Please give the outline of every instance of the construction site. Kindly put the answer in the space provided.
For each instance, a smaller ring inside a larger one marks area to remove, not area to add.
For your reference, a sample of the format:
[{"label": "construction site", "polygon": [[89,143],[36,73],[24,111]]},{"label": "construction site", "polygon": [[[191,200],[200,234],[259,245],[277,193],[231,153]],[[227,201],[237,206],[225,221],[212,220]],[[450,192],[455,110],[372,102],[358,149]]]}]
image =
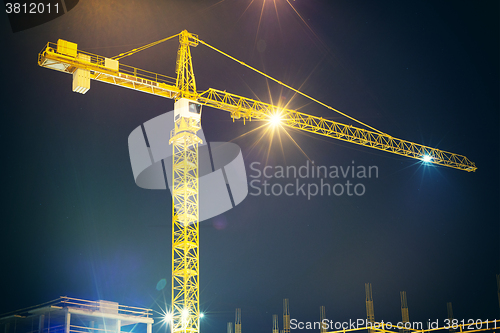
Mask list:
[{"label": "construction site", "polygon": [[[12,122],[26,125],[26,148],[41,162],[17,168],[25,184],[34,184],[36,191],[12,195],[12,201],[30,203],[31,210],[17,210],[19,223],[7,225],[8,273],[1,285],[26,285],[26,297],[16,298],[13,290],[3,289],[0,333],[217,333],[367,332],[371,333],[496,332],[500,324],[499,217],[495,202],[499,197],[498,151],[486,145],[480,150],[472,138],[488,143],[495,133],[463,135],[463,124],[470,122],[469,107],[479,100],[492,111],[485,122],[490,126],[498,116],[493,79],[475,62],[463,70],[471,76],[462,82],[451,73],[465,58],[448,68],[442,63],[449,55],[430,57],[395,56],[393,62],[375,58],[357,58],[373,51],[386,55],[404,51],[403,43],[410,49],[447,42],[448,47],[462,48],[448,32],[467,16],[487,15],[481,6],[469,12],[457,5],[452,15],[438,5],[419,4],[396,11],[389,1],[377,8],[366,2],[359,8],[343,2],[315,7],[276,0],[257,4],[252,0],[235,17],[222,19],[218,39],[212,30],[206,31],[195,1],[179,4],[170,12],[177,28],[176,12],[201,18],[199,22],[153,42],[130,31],[131,44],[104,37],[89,41],[80,34],[54,29],[39,35],[54,38],[39,45],[42,51],[31,55],[30,73],[35,71],[38,90],[33,98],[45,112]],[[351,17],[343,24],[355,26],[345,34],[354,40],[335,53],[318,31],[325,32],[335,9]],[[101,27],[105,4],[97,11],[87,3],[73,7],[52,23],[82,20],[93,12],[95,29]],[[254,40],[219,35],[260,11]],[[216,23],[218,10],[235,10],[236,3],[221,0],[202,10],[215,13],[209,22]],[[381,62],[394,67],[394,74],[382,77],[376,73]],[[35,128],[39,121],[51,139],[41,144],[31,136],[43,137]],[[63,288],[69,294],[50,301],[41,298]],[[401,14],[424,11],[425,21],[412,16],[401,21]],[[142,10],[133,5],[120,8],[129,14]],[[148,2],[152,22],[160,11]],[[127,23],[116,23],[112,36],[125,28]],[[428,31],[436,28],[440,37],[430,41]],[[404,118],[392,110],[404,104]],[[378,49],[370,41],[375,35],[383,46]],[[163,67],[173,69],[167,76],[154,68]],[[360,52],[358,38],[371,46]],[[23,229],[35,231],[20,242]],[[13,33],[10,43],[21,43]],[[469,94],[458,93],[466,84]],[[363,21],[375,28],[360,28]],[[254,53],[240,52],[247,45]],[[379,65],[361,66],[378,60]],[[478,36],[477,45],[487,45]],[[190,31],[200,27],[200,35]]]},{"label": "construction site", "polygon": [[[103,333],[139,332],[153,333],[153,310],[142,308],[120,305],[116,302],[104,301],[90,301],[66,297],[60,298],[43,304],[12,312],[0,319],[4,333]],[[289,333],[293,330],[311,330],[322,333],[332,332],[336,333],[345,332],[382,332],[386,333],[401,332],[411,333],[428,332],[480,332],[487,331],[496,332],[500,325],[499,320],[459,320],[453,317],[453,310],[451,301],[447,303],[447,319],[422,322],[410,322],[406,293],[401,291],[401,320],[396,323],[375,320],[372,287],[370,283],[365,283],[366,299],[366,318],[341,322],[327,319],[325,306],[320,307],[317,321],[307,322],[299,322],[295,319],[291,319],[289,300],[283,299],[283,313],[281,324],[277,314],[272,314],[272,333]],[[241,308],[236,308],[235,313],[235,320],[227,323],[227,333],[242,333]],[[160,323],[171,322],[173,318],[169,315],[159,319]],[[497,275],[498,295],[500,303],[500,275]],[[188,329],[181,332],[190,332]]]}]

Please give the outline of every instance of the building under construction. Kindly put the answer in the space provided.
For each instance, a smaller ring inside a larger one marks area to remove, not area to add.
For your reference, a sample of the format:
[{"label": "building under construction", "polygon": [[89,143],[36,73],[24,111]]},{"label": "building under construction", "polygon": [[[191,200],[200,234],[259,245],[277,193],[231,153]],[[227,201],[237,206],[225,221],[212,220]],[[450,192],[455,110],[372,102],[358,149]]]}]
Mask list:
[{"label": "building under construction", "polygon": [[97,301],[91,301],[65,297],[61,297],[53,301],[8,313],[0,318],[0,332],[5,333],[91,333],[131,332],[152,333],[153,318],[151,309],[141,308],[121,305],[115,302],[101,300]]}]

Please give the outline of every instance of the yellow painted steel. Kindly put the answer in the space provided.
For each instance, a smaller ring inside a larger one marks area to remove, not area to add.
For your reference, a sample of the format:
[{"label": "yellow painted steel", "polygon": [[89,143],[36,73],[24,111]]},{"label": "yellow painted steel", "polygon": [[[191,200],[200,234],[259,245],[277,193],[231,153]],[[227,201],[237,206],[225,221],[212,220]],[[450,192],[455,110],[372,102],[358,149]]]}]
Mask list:
[{"label": "yellow painted steel", "polygon": [[120,60],[124,58],[132,55],[139,52],[151,47],[159,44],[176,37],[180,35],[181,34],[177,34],[172,36],[171,36],[152,43],[150,43],[141,47],[136,48],[126,52],[120,54],[116,56],[111,57],[111,59],[118,60]]},{"label": "yellow painted steel", "polygon": [[[215,89],[196,92],[196,87],[189,46],[196,46],[200,41],[196,35],[184,31],[178,35],[181,42],[178,53],[176,79],[163,75],[120,64],[119,71],[113,71],[104,66],[105,58],[84,52],[77,52],[91,55],[90,63],[83,62],[75,57],[57,53],[53,43],[49,43],[39,55],[38,63],[41,66],[73,74],[76,68],[85,68],[91,70],[91,79],[97,80],[164,97],[175,99],[184,97],[197,101],[201,104],[230,112],[233,119],[254,120],[262,120],[267,121],[276,113],[280,114],[281,124],[290,128],[317,134],[336,139],[408,157],[422,161],[427,158],[426,163],[449,167],[470,172],[477,169],[474,163],[465,156],[422,145],[390,136],[375,129],[372,131],[295,111]],[[337,112],[341,112],[328,106],[327,107]],[[313,99],[321,105],[325,104]]]},{"label": "yellow painted steel", "polygon": [[274,314],[273,317],[273,324],[272,333],[279,333],[278,316],[279,315]]},{"label": "yellow painted steel", "polygon": [[84,51],[78,50],[78,54],[87,55],[88,57],[71,56],[57,52],[57,44],[49,42],[39,54],[38,59],[38,64],[43,67],[60,71],[67,73],[72,74],[79,68],[89,70],[91,79],[120,86],[131,89],[173,99],[179,94],[179,90],[176,85],[176,79],[168,76],[147,71],[126,65],[120,63],[118,71],[106,66],[106,59],[107,58]]},{"label": "yellow painted steel", "polygon": [[[198,333],[200,326],[199,293],[199,204],[198,169],[198,144],[203,141],[195,134],[201,127],[200,119],[186,117],[182,116],[175,119],[174,129],[171,134],[170,143],[173,149],[173,173],[172,194],[173,202],[172,225],[172,305],[172,333]],[[175,99],[189,98],[196,94],[196,88],[191,56],[189,47],[198,45],[193,40],[193,36],[184,30],[179,36],[180,45],[177,56],[177,74],[176,87],[180,90]]]},{"label": "yellow painted steel", "polygon": [[[409,313],[408,309],[407,300],[406,291],[401,291],[400,294],[401,300],[401,304],[402,322],[404,326],[407,323],[409,323]],[[401,328],[400,331],[402,333],[408,333],[409,331],[405,328]]]},{"label": "yellow painted steel", "polygon": [[188,118],[180,117],[175,123],[175,127],[171,134],[170,143],[173,149],[173,169],[172,196],[173,200],[172,225],[172,322],[172,333],[199,333],[199,223],[198,178],[198,144],[202,141],[197,137],[196,132],[199,128],[199,122]]},{"label": "yellow painted steel", "polygon": [[289,305],[289,301],[288,299],[284,299],[283,302],[283,333],[290,333],[290,316]]},{"label": "yellow painted steel", "polygon": [[[367,326],[369,322],[370,323],[372,324],[375,322],[373,301],[372,288],[371,283],[365,283],[366,306],[367,318]],[[375,332],[373,330],[369,330],[370,333],[371,333]]]},{"label": "yellow painted steel", "polygon": [[260,120],[269,121],[273,115],[279,114],[281,124],[290,128],[296,129],[380,150],[416,159],[423,161],[425,156],[430,156],[430,163],[454,168],[467,171],[474,171],[478,168],[467,157],[392,137],[390,135],[367,130],[288,109],[214,89],[209,89],[199,94],[198,101],[202,104],[230,112],[233,119]]},{"label": "yellow painted steel", "polygon": [[194,74],[190,49],[191,46],[196,47],[198,44],[198,36],[190,33],[185,30],[180,33],[179,40],[180,43],[177,55],[176,70],[177,78],[176,85],[180,92],[180,96],[176,98],[186,98],[196,100],[197,95],[196,90],[196,86]]},{"label": "yellow painted steel", "polygon": [[241,320],[241,308],[237,308],[235,314],[235,333],[242,333]]}]

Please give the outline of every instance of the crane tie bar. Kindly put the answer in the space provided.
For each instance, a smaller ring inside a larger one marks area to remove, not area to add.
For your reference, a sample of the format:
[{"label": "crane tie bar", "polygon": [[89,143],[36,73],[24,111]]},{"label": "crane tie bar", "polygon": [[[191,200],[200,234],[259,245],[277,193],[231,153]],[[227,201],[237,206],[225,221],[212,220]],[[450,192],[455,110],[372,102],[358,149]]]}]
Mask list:
[{"label": "crane tie bar", "polygon": [[250,69],[281,85],[309,99],[321,105],[342,115],[356,122],[381,134],[386,134],[381,131],[358,120],[332,107],[304,93],[276,79],[262,72],[239,60],[221,51],[207,43],[199,39],[198,40],[200,43],[216,51],[229,58]]},{"label": "crane tie bar", "polygon": [[118,60],[122,59],[126,57],[134,54],[141,51],[171,39],[176,37],[180,35],[180,33],[175,35],[174,35],[157,41],[140,47],[120,54],[111,58],[111,59]]}]

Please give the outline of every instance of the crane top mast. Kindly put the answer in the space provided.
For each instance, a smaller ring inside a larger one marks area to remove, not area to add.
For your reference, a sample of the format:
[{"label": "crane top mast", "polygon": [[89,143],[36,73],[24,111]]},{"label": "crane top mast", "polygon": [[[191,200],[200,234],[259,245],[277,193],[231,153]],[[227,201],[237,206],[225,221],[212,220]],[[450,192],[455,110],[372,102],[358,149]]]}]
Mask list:
[{"label": "crane top mast", "polygon": [[191,56],[190,47],[196,47],[198,44],[198,36],[190,33],[183,29],[179,36],[179,47],[177,55],[176,68],[176,72],[177,76],[176,85],[180,92],[180,96],[176,99],[180,98],[197,99],[197,94],[196,85]]}]

